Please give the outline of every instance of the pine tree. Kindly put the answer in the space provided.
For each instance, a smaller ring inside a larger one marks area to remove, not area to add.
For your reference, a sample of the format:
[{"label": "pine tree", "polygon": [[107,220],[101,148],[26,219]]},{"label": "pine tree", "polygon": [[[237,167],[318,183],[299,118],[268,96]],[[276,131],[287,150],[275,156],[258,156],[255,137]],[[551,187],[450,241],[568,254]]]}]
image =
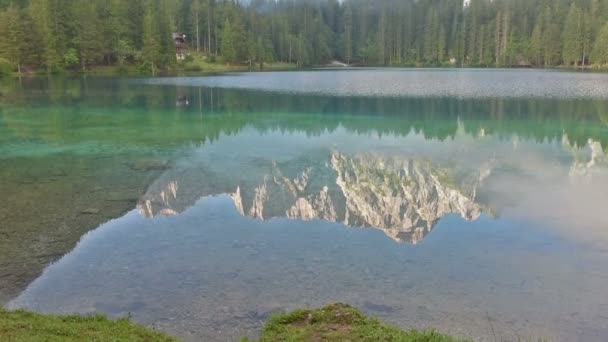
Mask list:
[{"label": "pine tree", "polygon": [[0,56],[14,65],[19,73],[21,73],[21,67],[24,45],[24,32],[21,23],[21,18],[19,10],[14,6],[10,5],[7,9],[0,13]]},{"label": "pine tree", "polygon": [[226,18],[224,25],[221,36],[221,52],[222,56],[227,64],[232,63],[236,61],[236,51],[234,45],[234,40],[233,33],[231,28],[230,21]]},{"label": "pine tree", "polygon": [[150,8],[145,13],[143,19],[143,40],[142,57],[145,64],[149,66],[151,71],[153,75],[156,74],[158,64],[160,63],[160,45],[157,32],[156,32],[154,24],[154,17]]},{"label": "pine tree", "polygon": [[385,65],[386,61],[386,36],[387,28],[386,17],[386,13],[383,11],[381,14],[378,24],[377,35],[377,60],[379,65]]},{"label": "pine tree", "polygon": [[61,60],[57,51],[57,39],[56,34],[51,16],[51,6],[49,0],[31,0],[29,4],[28,11],[32,25],[30,35],[32,35],[33,52],[37,60],[37,64],[45,68],[49,72],[55,70],[61,66]]},{"label": "pine tree", "polygon": [[[144,22],[145,16],[148,11],[152,11],[152,3],[150,3],[145,0],[130,0],[126,2],[126,11],[127,33],[129,42],[135,49],[139,50],[143,48],[144,42],[144,30],[141,29],[146,27]],[[150,13],[151,16],[154,13]]]},{"label": "pine tree", "polygon": [[467,58],[466,51],[466,20],[463,20],[462,24],[458,28],[456,36],[457,38],[457,60],[460,65],[460,66],[464,66],[466,62],[466,56]]},{"label": "pine tree", "polygon": [[424,32],[424,49],[423,53],[424,55],[423,59],[428,63],[432,63],[435,64],[438,60],[439,32],[439,25],[438,20],[437,13],[434,8],[430,8],[427,15],[427,19],[425,23]]},{"label": "pine tree", "polygon": [[344,57],[347,64],[350,64],[352,57],[353,46],[352,39],[353,22],[352,14],[352,10],[349,4],[346,4],[344,12],[344,31],[343,36],[344,34]]},{"label": "pine tree", "polygon": [[495,51],[495,64],[496,66],[500,65],[502,54],[502,49],[501,51],[502,46],[501,42],[502,32],[502,12],[499,11],[495,19],[495,39],[494,43]]},{"label": "pine tree", "polygon": [[439,36],[437,40],[437,52],[438,50],[437,58],[439,63],[441,63],[444,61],[445,57],[446,43],[446,39],[445,34],[446,36],[445,30],[443,25],[440,26]]},{"label": "pine tree", "polygon": [[542,43],[543,59],[544,57],[543,65],[546,66],[559,65],[562,49],[562,43],[560,27],[558,23],[554,20],[556,13],[548,6],[543,10],[542,17],[543,23],[542,40],[541,38]]},{"label": "pine tree", "polygon": [[[502,22],[502,28],[501,47],[500,52],[501,50],[501,65],[505,65],[507,61],[506,60],[507,54],[509,50],[510,25],[510,9],[508,6],[504,14]],[[507,7],[509,4],[507,2]]]},{"label": "pine tree", "polygon": [[86,65],[95,63],[100,59],[101,53],[101,45],[99,41],[100,34],[99,29],[100,23],[98,18],[97,11],[93,3],[89,0],[78,0],[74,13],[76,25],[76,31],[74,41],[77,47],[82,70],[86,71]]},{"label": "pine tree", "polygon": [[253,64],[256,62],[258,54],[258,40],[257,40],[252,32],[249,32],[247,40],[247,58],[250,71],[253,67]]},{"label": "pine tree", "polygon": [[598,65],[604,66],[608,65],[608,22],[602,28],[596,40],[592,53],[591,57],[594,62]]},{"label": "pine tree", "polygon": [[194,35],[196,50],[198,53],[200,50],[201,45],[200,34],[200,27],[201,17],[200,19],[201,11],[201,5],[200,0],[192,0],[191,5],[190,11],[192,14],[193,23],[194,29]]},{"label": "pine tree", "polygon": [[529,52],[529,58],[534,66],[538,66],[542,65],[543,56],[542,53],[543,49],[542,34],[541,21],[537,20],[536,24],[534,27],[530,41]]},{"label": "pine tree", "polygon": [[132,48],[127,38],[126,9],[126,4],[119,0],[111,0],[101,2],[98,7],[98,15],[99,19],[97,24],[101,27],[97,28],[101,37],[97,37],[101,56],[107,65],[117,61],[120,66],[124,64],[126,58],[126,54],[132,54]]},{"label": "pine tree", "polygon": [[581,60],[583,53],[584,34],[582,26],[582,14],[574,2],[573,2],[568,13],[565,25],[563,49],[563,57],[565,65],[577,64],[577,61]]}]

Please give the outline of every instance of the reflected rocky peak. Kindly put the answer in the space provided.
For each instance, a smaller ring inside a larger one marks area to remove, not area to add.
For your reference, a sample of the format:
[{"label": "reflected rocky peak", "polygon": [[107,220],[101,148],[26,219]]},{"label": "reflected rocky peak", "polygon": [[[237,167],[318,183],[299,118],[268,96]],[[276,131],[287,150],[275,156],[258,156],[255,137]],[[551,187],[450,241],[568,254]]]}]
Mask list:
[{"label": "reflected rocky peak", "polygon": [[427,235],[441,218],[449,214],[457,214],[468,220],[476,220],[485,208],[476,202],[476,189],[491,172],[491,163],[484,164],[480,169],[462,176],[452,167],[441,167],[429,161],[369,154],[353,156],[338,152],[331,152],[321,160],[294,160],[283,163],[256,161],[248,172],[235,175],[215,170],[204,163],[197,165],[169,171],[153,184],[139,202],[140,212],[146,217],[177,214],[186,210],[203,197],[227,194],[233,199],[236,209],[241,215],[264,220],[277,217],[304,220],[322,220],[339,223],[352,227],[381,229],[386,235],[399,242],[417,243]]},{"label": "reflected rocky peak", "polygon": [[423,238],[433,227],[440,218],[448,214],[456,213],[469,220],[477,219],[483,210],[475,202],[476,183],[459,186],[450,177],[450,170],[436,168],[429,162],[393,159],[381,160],[369,156],[355,159],[335,153],[332,158],[332,164],[338,175],[336,182],[346,199],[346,212],[344,223],[351,226],[377,227],[383,229],[387,235],[399,241],[410,241],[415,243]]},{"label": "reflected rocky peak", "polygon": [[571,144],[565,135],[563,141],[565,147],[572,153],[574,159],[569,174],[573,177],[584,177],[588,178],[599,172],[604,173],[608,167],[608,158],[607,158],[600,142],[592,139],[588,140],[586,145],[579,149]]}]

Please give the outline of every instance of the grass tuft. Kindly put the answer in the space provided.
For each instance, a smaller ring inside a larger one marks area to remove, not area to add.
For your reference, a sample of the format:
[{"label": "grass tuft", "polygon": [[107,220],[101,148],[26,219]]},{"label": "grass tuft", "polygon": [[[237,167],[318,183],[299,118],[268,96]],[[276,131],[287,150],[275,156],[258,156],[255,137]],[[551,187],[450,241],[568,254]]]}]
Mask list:
[{"label": "grass tuft", "polygon": [[165,334],[134,324],[125,318],[116,320],[112,320],[102,315],[79,316],[75,315],[59,316],[39,314],[20,310],[16,311],[8,311],[0,308],[0,340],[9,342],[52,341],[133,341],[168,342],[177,340]]},{"label": "grass tuft", "polygon": [[402,330],[396,327],[382,323],[374,318],[368,318],[359,310],[346,304],[337,303],[328,305],[320,309],[315,310],[309,309],[299,309],[292,312],[273,316],[266,324],[258,342],[272,342],[287,341],[292,342],[343,341],[362,342],[366,341],[425,342],[450,342],[465,341],[444,335],[432,330],[425,331],[411,330]]}]

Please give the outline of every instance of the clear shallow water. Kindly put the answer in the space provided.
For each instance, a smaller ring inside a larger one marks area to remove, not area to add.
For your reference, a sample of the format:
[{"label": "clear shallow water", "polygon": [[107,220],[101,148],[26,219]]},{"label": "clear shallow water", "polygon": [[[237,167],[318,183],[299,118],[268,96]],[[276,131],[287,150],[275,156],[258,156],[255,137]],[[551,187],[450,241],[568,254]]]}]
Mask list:
[{"label": "clear shallow water", "polygon": [[[349,302],[386,320],[405,327],[435,327],[445,332],[482,340],[534,339],[603,341],[608,335],[608,299],[604,288],[608,280],[608,220],[603,213],[608,202],[608,163],[604,152],[608,138],[608,100],[573,94],[562,100],[546,96],[483,98],[432,96],[360,96],[314,95],[176,85],[151,85],[149,81],[102,79],[70,80],[35,80],[4,86],[0,120],[0,154],[3,192],[17,198],[2,214],[4,242],[23,247],[2,256],[2,287],[20,288],[7,305],[49,312],[103,312],[118,316],[132,314],[134,319],[192,340],[233,340],[245,335],[254,336],[271,312],[336,301]],[[293,87],[293,73],[276,73],[226,77],[237,85],[253,78],[283,80],[285,88]],[[68,242],[57,249],[57,241],[77,241],[83,231],[75,229],[83,219],[96,219],[100,226],[86,234],[74,248]],[[58,259],[34,280],[24,269],[41,271],[46,264],[37,260],[51,249]],[[321,90],[334,73],[313,72],[294,75],[317,80]],[[45,218],[58,213],[75,218],[66,227]],[[555,73],[587,82],[603,75]],[[35,186],[42,201],[33,201],[21,193]],[[84,208],[73,208],[75,194],[87,194]],[[198,79],[176,79],[181,84],[197,84],[214,81]],[[125,215],[109,213],[119,202]],[[547,72],[526,71],[532,77],[546,77]],[[411,71],[393,72],[406,81]],[[482,77],[503,81],[494,71]]]}]

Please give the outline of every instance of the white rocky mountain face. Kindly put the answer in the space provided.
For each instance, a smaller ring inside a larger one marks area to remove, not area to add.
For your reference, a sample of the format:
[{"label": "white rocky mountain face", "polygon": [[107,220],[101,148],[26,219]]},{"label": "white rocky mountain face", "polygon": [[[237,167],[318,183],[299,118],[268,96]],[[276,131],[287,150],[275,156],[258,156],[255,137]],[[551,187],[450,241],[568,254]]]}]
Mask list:
[{"label": "white rocky mountain face", "polygon": [[277,217],[304,220],[322,220],[339,223],[352,227],[382,229],[386,235],[399,242],[419,242],[441,218],[449,214],[457,214],[468,220],[476,220],[485,208],[476,202],[477,188],[491,172],[490,164],[483,165],[480,170],[458,176],[452,167],[440,167],[428,161],[368,154],[352,156],[338,152],[327,153],[322,162],[311,160],[297,160],[281,164],[257,161],[248,172],[231,173],[213,169],[202,164],[192,167],[178,168],[168,171],[150,187],[138,204],[141,214],[149,218],[158,215],[175,215],[187,209],[200,199],[209,196],[227,194],[232,198],[239,213],[243,215],[262,220]]}]

